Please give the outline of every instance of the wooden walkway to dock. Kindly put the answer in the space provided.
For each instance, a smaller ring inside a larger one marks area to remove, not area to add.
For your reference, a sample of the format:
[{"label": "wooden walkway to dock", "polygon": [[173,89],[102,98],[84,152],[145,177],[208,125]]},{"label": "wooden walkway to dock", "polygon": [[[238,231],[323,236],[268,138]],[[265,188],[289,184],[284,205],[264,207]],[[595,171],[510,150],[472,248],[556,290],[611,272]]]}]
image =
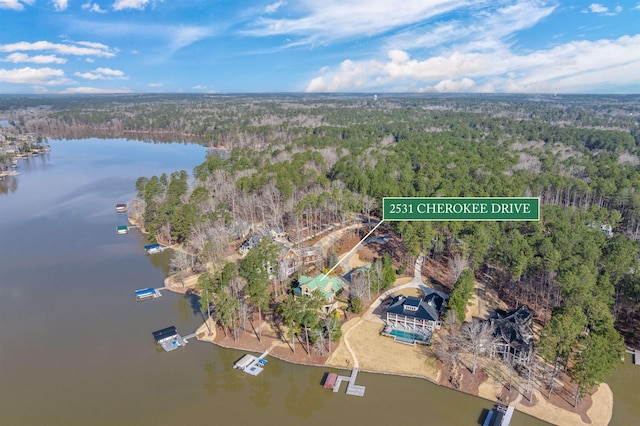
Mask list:
[{"label": "wooden walkway to dock", "polygon": [[355,384],[358,372],[358,368],[354,368],[351,373],[351,376],[338,376],[335,383],[333,387],[333,392],[339,392],[342,381],[347,381],[346,394],[356,396],[364,396],[365,391],[365,387],[360,385]]}]

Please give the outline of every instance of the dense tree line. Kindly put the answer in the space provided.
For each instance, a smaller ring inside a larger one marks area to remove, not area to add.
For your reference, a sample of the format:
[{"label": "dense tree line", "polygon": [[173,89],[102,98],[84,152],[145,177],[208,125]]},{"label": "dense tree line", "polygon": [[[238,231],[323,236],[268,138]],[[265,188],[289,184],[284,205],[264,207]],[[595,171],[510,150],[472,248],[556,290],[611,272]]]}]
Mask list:
[{"label": "dense tree line", "polygon": [[[538,196],[543,203],[540,223],[395,222],[390,229],[401,236],[407,253],[401,264],[422,251],[435,258],[464,259],[471,269],[459,277],[460,286],[475,276],[488,276],[510,305],[529,304],[544,327],[541,339],[542,355],[557,367],[569,369],[584,392],[603,379],[619,355],[623,343],[614,325],[634,324],[640,304],[640,285],[637,241],[640,235],[640,132],[638,124],[640,105],[633,97],[551,96],[381,96],[375,101],[369,96],[169,96],[138,95],[121,97],[71,98],[66,104],[58,99],[36,112],[22,114],[24,127],[42,132],[66,128],[96,128],[117,131],[164,131],[191,136],[212,145],[225,145],[230,155],[225,159],[213,154],[193,170],[193,183],[186,172],[139,179],[136,185],[144,225],[155,239],[183,242],[202,264],[221,258],[228,251],[232,225],[237,218],[265,225],[282,225],[290,229],[309,229],[344,220],[358,213],[379,215],[384,196]],[[286,297],[279,310],[284,321],[306,340],[320,321]],[[244,280],[243,297],[262,314],[269,301],[269,290],[263,291],[263,277],[255,277],[240,265],[239,279]],[[212,302],[225,306],[223,293],[211,287]],[[3,99],[4,104],[28,106],[29,100]],[[311,337],[312,342],[327,336],[327,332]],[[219,321],[228,325],[237,321],[232,318]],[[610,225],[613,237],[602,231]],[[639,338],[630,331],[626,338]]]}]

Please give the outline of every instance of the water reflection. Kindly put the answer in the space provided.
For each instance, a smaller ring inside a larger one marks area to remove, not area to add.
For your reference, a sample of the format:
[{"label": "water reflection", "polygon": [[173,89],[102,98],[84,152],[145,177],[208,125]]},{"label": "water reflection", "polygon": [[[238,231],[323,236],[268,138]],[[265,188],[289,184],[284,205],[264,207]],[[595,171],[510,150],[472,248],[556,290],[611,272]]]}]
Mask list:
[{"label": "water reflection", "polygon": [[320,388],[320,382],[318,378],[318,371],[310,369],[305,375],[307,380],[301,384],[293,375],[289,375],[289,390],[286,397],[286,408],[289,413],[301,418],[309,418],[324,407],[333,392],[326,391],[318,392]]},{"label": "water reflection", "polygon": [[11,175],[0,177],[0,195],[16,192],[18,188],[18,180],[17,176]]},{"label": "water reflection", "polygon": [[612,420],[610,426],[623,426],[635,424],[640,424],[640,366],[635,366],[632,361],[632,354],[626,354],[625,360],[610,376],[607,381],[614,394],[614,407]]}]

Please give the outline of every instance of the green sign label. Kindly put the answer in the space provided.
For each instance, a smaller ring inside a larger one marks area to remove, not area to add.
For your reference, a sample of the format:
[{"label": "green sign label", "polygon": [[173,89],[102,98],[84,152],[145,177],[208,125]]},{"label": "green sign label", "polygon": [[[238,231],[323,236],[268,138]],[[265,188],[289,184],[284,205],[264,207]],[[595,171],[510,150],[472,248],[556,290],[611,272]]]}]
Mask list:
[{"label": "green sign label", "polygon": [[514,198],[510,197],[472,197],[452,198],[430,197],[421,198],[415,197],[384,197],[383,202],[383,220],[388,221],[413,220],[432,221],[535,221],[540,219],[539,206],[539,199],[535,197]]}]

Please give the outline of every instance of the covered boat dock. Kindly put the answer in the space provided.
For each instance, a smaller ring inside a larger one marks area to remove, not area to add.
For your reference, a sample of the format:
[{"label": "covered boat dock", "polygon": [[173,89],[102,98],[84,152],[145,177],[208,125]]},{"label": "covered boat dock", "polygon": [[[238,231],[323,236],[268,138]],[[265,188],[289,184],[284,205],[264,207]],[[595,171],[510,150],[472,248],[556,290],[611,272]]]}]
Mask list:
[{"label": "covered boat dock", "polygon": [[175,326],[170,326],[156,331],[152,333],[156,343],[160,345],[164,350],[168,352],[174,350],[178,348],[186,345],[187,340],[178,334]]},{"label": "covered boat dock", "polygon": [[340,391],[340,388],[343,381],[347,381],[346,394],[354,396],[364,396],[365,390],[365,386],[357,385],[355,383],[357,376],[358,372],[358,368],[354,368],[352,371],[350,376],[343,376],[332,373],[328,374],[324,384],[324,388],[330,388],[336,393]]},{"label": "covered boat dock", "polygon": [[147,253],[152,254],[159,253],[170,247],[163,246],[158,243],[154,243],[156,244],[145,245],[144,248]]},{"label": "covered boat dock", "polygon": [[157,299],[162,297],[161,290],[167,289],[164,287],[159,288],[147,288],[135,290],[136,301],[142,301],[150,299]]}]

